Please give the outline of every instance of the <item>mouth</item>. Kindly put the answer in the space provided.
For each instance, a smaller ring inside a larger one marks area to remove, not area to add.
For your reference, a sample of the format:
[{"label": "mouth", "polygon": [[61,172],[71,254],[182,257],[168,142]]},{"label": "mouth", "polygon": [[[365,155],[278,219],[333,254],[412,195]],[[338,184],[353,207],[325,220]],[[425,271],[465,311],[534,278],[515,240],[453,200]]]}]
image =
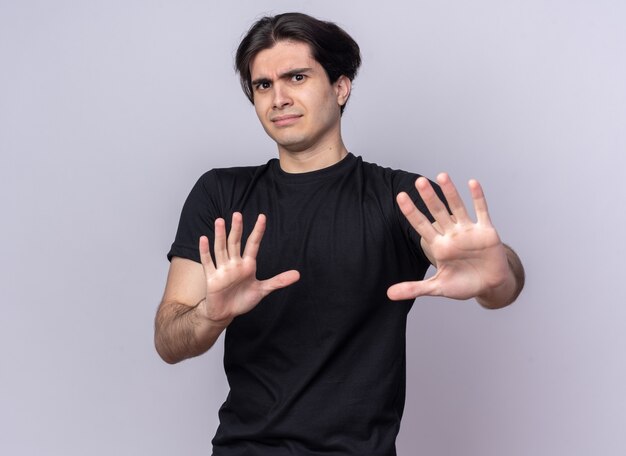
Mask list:
[{"label": "mouth", "polygon": [[294,123],[300,118],[303,116],[296,114],[288,114],[284,115],[277,116],[270,118],[270,120],[274,125],[281,127],[282,126],[286,126],[290,125]]}]

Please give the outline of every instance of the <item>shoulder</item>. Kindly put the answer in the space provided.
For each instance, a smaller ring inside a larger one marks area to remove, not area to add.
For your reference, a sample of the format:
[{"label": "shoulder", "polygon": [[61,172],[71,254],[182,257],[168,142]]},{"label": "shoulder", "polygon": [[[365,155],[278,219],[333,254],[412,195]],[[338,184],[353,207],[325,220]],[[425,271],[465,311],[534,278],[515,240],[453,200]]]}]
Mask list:
[{"label": "shoulder", "polygon": [[[415,186],[416,180],[423,175],[417,173],[383,166],[361,160],[363,169],[364,176],[369,177],[371,183],[379,182],[379,185],[371,185],[379,189],[382,187],[390,189],[395,201],[395,196],[401,192],[406,192],[411,198],[418,208],[430,218],[431,217],[424,203]],[[447,205],[447,202],[439,185],[435,182],[429,179],[434,190],[442,201]],[[375,176],[373,181],[371,176]],[[404,216],[400,218],[404,221]]]},{"label": "shoulder", "polygon": [[376,163],[364,161],[361,157],[358,157],[365,176],[371,179],[375,179],[386,183],[395,190],[407,190],[413,187],[416,179],[422,175],[416,173],[384,166]]},{"label": "shoulder", "polygon": [[221,168],[214,168],[202,174],[196,183],[196,187],[210,193],[219,188],[227,188],[240,186],[252,180],[260,174],[263,174],[271,162],[271,161],[266,164],[262,165]]},{"label": "shoulder", "polygon": [[209,182],[217,180],[222,181],[234,180],[249,177],[256,175],[259,171],[268,166],[268,164],[263,165],[247,166],[220,168],[214,168],[202,174],[198,181],[203,182]]}]

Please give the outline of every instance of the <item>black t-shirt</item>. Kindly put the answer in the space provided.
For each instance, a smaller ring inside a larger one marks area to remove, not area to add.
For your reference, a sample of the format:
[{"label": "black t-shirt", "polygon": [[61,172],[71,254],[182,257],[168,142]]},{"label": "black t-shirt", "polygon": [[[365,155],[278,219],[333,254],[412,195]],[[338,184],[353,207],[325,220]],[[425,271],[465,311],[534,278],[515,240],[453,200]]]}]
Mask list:
[{"label": "black t-shirt", "polygon": [[257,277],[262,280],[292,268],[301,273],[299,282],[268,295],[250,312],[235,318],[226,331],[224,362],[230,392],[219,413],[220,425],[213,440],[214,455],[331,455],[386,456],[395,454],[395,443],[405,402],[405,321],[413,301],[393,302],[385,295],[388,287],[397,282],[421,279],[430,265],[419,245],[419,237],[400,212],[394,197],[406,190],[423,212],[429,215],[414,186],[417,175],[369,164],[351,154],[331,167],[303,174],[285,174],[276,158],[262,166],[211,170],[202,176],[192,190],[184,206],[176,238],[167,257],[177,256],[199,261],[198,240],[202,234],[214,238],[214,218],[225,217],[228,229],[233,211],[243,213],[245,241],[259,213],[267,216],[267,226],[257,259]]}]

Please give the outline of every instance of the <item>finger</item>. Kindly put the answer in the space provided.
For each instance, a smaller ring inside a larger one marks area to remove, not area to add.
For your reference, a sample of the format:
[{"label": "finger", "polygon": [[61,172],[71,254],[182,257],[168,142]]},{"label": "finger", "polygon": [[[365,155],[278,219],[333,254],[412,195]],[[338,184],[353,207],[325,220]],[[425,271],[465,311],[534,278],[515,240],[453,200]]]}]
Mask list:
[{"label": "finger", "polygon": [[415,181],[415,186],[429,211],[434,218],[444,230],[450,227],[454,224],[447,209],[439,197],[435,192],[427,178],[420,177]]},{"label": "finger", "polygon": [[209,244],[209,239],[205,236],[201,236],[199,240],[199,250],[202,267],[203,265],[206,274],[215,271],[215,266],[212,258],[210,253]]},{"label": "finger", "polygon": [[492,225],[488,210],[486,199],[484,193],[480,184],[477,180],[473,179],[469,181],[469,186],[475,210],[478,223],[486,225]]},{"label": "finger", "polygon": [[228,254],[230,258],[237,257],[241,256],[241,239],[243,228],[242,216],[239,212],[234,212],[232,216],[231,230],[228,236]]},{"label": "finger", "polygon": [[215,220],[215,239],[214,244],[215,266],[218,268],[229,260],[227,248],[226,243],[225,222],[223,218],[219,218]]},{"label": "finger", "polygon": [[265,231],[266,224],[266,220],[265,215],[259,214],[257,220],[253,229],[246,242],[243,255],[244,258],[249,258],[256,259],[260,245],[262,239]]},{"label": "finger", "polygon": [[387,295],[390,299],[395,301],[402,300],[414,299],[420,296],[440,296],[441,292],[435,280],[430,279],[419,281],[408,281],[395,284],[388,288]]},{"label": "finger", "polygon": [[300,273],[296,270],[290,270],[279,274],[269,279],[261,281],[261,288],[265,296],[274,291],[291,285],[296,282],[300,279]]},{"label": "finger", "polygon": [[417,208],[409,196],[404,191],[398,194],[396,199],[400,209],[411,225],[426,242],[430,243],[440,234],[433,226],[429,219],[419,210]]},{"label": "finger", "polygon": [[437,177],[437,181],[440,185],[452,213],[456,222],[463,223],[471,222],[464,203],[457,190],[454,184],[447,173],[440,173]]}]

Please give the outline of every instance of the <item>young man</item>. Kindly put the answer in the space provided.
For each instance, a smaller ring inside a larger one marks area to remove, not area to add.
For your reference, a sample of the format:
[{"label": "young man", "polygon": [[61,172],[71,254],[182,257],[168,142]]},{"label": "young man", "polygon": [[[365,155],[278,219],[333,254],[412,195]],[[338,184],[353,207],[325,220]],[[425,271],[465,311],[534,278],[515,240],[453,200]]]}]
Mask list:
[{"label": "young man", "polygon": [[[459,299],[475,298],[484,307],[497,308],[513,302],[523,287],[523,267],[514,252],[503,244],[490,221],[482,190],[476,180],[469,183],[478,222],[472,222],[451,180],[444,173],[437,177],[440,189],[417,175],[372,165],[348,152],[341,137],[341,117],[360,63],[359,46],[338,26],[302,14],[292,13],[262,19],[255,23],[238,48],[236,60],[243,87],[268,135],[277,143],[279,157],[262,166],[209,170],[196,184],[185,203],[175,241],[169,253],[171,264],[164,296],[156,317],[155,344],[162,358],[170,364],[206,352],[226,329],[224,364],[231,391],[219,413],[221,423],[213,440],[213,455],[393,455],[405,398],[405,328],[407,314],[417,296],[436,295]],[[435,277],[422,280],[431,263],[438,269]]]}]

